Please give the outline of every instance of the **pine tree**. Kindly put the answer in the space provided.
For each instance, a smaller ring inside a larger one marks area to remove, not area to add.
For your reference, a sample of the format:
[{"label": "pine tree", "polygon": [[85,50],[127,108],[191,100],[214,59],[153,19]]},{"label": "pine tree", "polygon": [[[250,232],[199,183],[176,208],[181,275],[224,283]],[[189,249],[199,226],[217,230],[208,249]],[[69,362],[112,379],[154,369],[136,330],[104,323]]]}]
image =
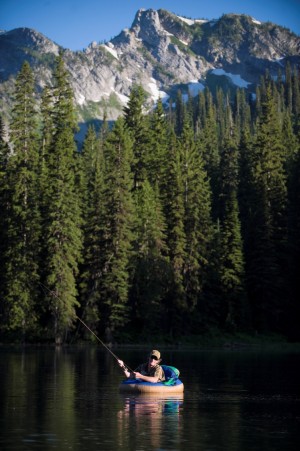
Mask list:
[{"label": "pine tree", "polygon": [[155,110],[149,120],[149,140],[148,152],[146,160],[147,170],[147,177],[154,188],[157,183],[160,188],[163,181],[163,171],[167,164],[166,157],[167,149],[168,131],[162,101],[159,99]]},{"label": "pine tree", "polygon": [[34,331],[36,324],[36,307],[39,278],[39,251],[40,225],[39,200],[37,188],[38,150],[36,108],[34,89],[34,78],[29,64],[25,62],[17,77],[15,87],[15,99],[12,113],[11,132],[10,138],[13,149],[12,154],[8,161],[7,166],[9,192],[7,226],[7,249],[5,257],[6,264],[5,273],[5,298],[7,310],[7,329],[15,331],[22,334],[22,339],[25,340],[25,335]]},{"label": "pine tree", "polygon": [[51,88],[49,86],[45,86],[42,93],[41,104],[42,129],[42,156],[46,155],[55,133],[53,118],[54,120],[54,101]]},{"label": "pine tree", "polygon": [[218,88],[216,94],[216,112],[217,112],[216,116],[218,128],[218,135],[219,143],[221,143],[226,131],[226,106],[227,104],[223,90],[220,88]]},{"label": "pine tree", "polygon": [[103,242],[101,251],[103,264],[101,282],[101,299],[100,310],[102,326],[113,334],[119,333],[128,321],[129,317],[128,306],[128,297],[130,276],[129,267],[132,250],[132,241],[133,207],[132,196],[133,180],[131,171],[132,159],[132,142],[123,119],[119,118],[116,122],[113,129],[108,136],[104,146],[105,169],[104,184],[104,220],[101,233],[103,237]]},{"label": "pine tree", "polygon": [[164,176],[164,185],[162,191],[162,195],[164,210],[167,226],[167,234],[168,252],[170,259],[170,265],[172,276],[170,290],[166,298],[164,318],[166,328],[171,334],[178,328],[183,307],[186,305],[186,298],[183,280],[184,264],[186,257],[186,236],[184,226],[184,219],[185,211],[184,206],[182,170],[179,146],[173,128],[170,132],[167,156],[168,165],[167,165]]},{"label": "pine tree", "polygon": [[299,68],[295,64],[292,76],[292,98],[293,104],[292,113],[297,120],[299,121],[300,111],[300,72]]},{"label": "pine tree", "polygon": [[182,94],[180,90],[177,91],[177,92],[175,104],[175,119],[176,117],[175,127],[176,135],[179,137],[182,132],[186,113],[185,106],[183,101]]},{"label": "pine tree", "polygon": [[8,222],[9,200],[9,189],[8,166],[10,154],[9,146],[6,137],[5,127],[1,117],[0,118],[0,213],[0,253],[1,257],[0,262],[0,299],[3,299],[0,303],[0,330],[5,329],[5,325],[7,321],[5,317],[4,298],[5,300],[5,272],[7,264],[6,258],[8,254],[8,247],[7,249],[8,241],[7,232]]},{"label": "pine tree", "polygon": [[212,96],[209,91],[205,91],[205,97],[206,101],[205,116],[201,120],[203,123],[203,127],[199,130],[197,138],[204,162],[204,167],[207,172],[210,182],[212,194],[212,216],[215,220],[218,216],[218,211],[217,202],[219,191],[219,170],[220,160],[218,138],[218,130],[216,118],[216,112]]},{"label": "pine tree", "polygon": [[282,275],[287,262],[286,258],[287,220],[286,210],[287,206],[287,195],[286,176],[284,172],[282,158],[283,152],[281,128],[274,98],[271,92],[271,86],[267,83],[265,91],[262,95],[261,111],[257,127],[257,134],[254,149],[252,165],[252,172],[254,192],[254,202],[252,208],[253,213],[250,223],[252,239],[251,254],[249,258],[248,273],[249,291],[252,298],[252,305],[254,310],[255,326],[258,330],[277,330],[284,307],[283,305],[286,289]]},{"label": "pine tree", "polygon": [[[45,85],[41,98],[41,130],[40,151],[38,175],[38,180],[40,195],[40,204],[42,228],[44,227],[46,220],[46,196],[48,181],[49,160],[51,153],[51,147],[55,133],[53,119],[54,111],[54,101],[51,88]],[[45,258],[46,253],[44,246],[44,240],[42,236],[41,242],[42,244],[42,262]]]},{"label": "pine tree", "polygon": [[197,147],[192,128],[188,120],[185,120],[180,138],[176,139],[175,135],[171,133],[169,141],[168,164],[165,176],[165,188],[163,192],[164,210],[167,223],[167,238],[172,274],[172,279],[169,294],[166,299],[166,307],[168,314],[167,322],[171,335],[175,332],[182,332],[183,328],[187,329],[187,319],[191,320],[190,312],[194,311],[203,294],[208,268],[208,262],[212,229],[211,216],[211,192],[201,153]]},{"label": "pine tree", "polygon": [[195,106],[194,111],[194,115],[195,131],[197,137],[200,131],[204,126],[204,119],[207,115],[207,109],[206,98],[207,90],[206,90],[199,92]]},{"label": "pine tree", "polygon": [[250,106],[246,99],[244,91],[239,91],[236,100],[236,111],[237,111],[235,119],[237,135],[238,151],[239,182],[238,191],[238,199],[240,215],[242,236],[244,245],[245,257],[245,264],[248,245],[251,247],[251,237],[247,236],[248,229],[247,225],[250,218],[252,205],[253,201],[251,187],[252,187],[251,180],[252,153],[253,149],[251,130],[252,124]]},{"label": "pine tree", "polygon": [[147,153],[148,149],[148,136],[146,128],[147,121],[146,120],[143,112],[143,108],[145,100],[145,92],[141,86],[137,85],[132,88],[127,106],[124,109],[124,117],[126,126],[130,133],[131,138],[133,142],[133,153],[132,170],[134,178],[134,189],[138,189],[147,177],[146,172],[146,162],[148,157]]},{"label": "pine tree", "polygon": [[134,318],[138,325],[140,331],[147,331],[148,333],[159,332],[163,326],[162,321],[162,305],[165,299],[165,296],[170,283],[170,273],[167,255],[166,236],[165,232],[166,226],[159,197],[158,190],[153,189],[150,183],[146,180],[140,190],[135,193],[135,235],[133,263],[134,271],[132,284],[133,288],[130,296]]},{"label": "pine tree", "polygon": [[289,62],[288,62],[285,69],[285,103],[289,112],[291,113],[293,108],[293,100],[292,81],[292,72],[291,67]]},{"label": "pine tree", "polygon": [[182,191],[184,210],[184,227],[186,239],[186,253],[184,265],[184,283],[186,295],[186,302],[189,309],[193,310],[197,304],[203,289],[203,283],[205,279],[206,269],[208,261],[208,252],[211,236],[211,193],[209,184],[202,157],[195,143],[193,131],[188,121],[185,121],[182,134],[180,138],[180,158],[182,183],[183,193]]},{"label": "pine tree", "polygon": [[105,219],[104,208],[105,197],[104,196],[104,167],[103,144],[97,136],[94,127],[89,127],[83,146],[83,162],[84,182],[83,193],[84,191],[83,210],[84,224],[83,228],[84,232],[84,239],[83,262],[81,268],[81,315],[88,324],[95,329],[100,319],[99,312],[99,308],[101,300],[101,294],[100,290],[103,267],[102,245],[104,240],[102,225]]},{"label": "pine tree", "polygon": [[298,145],[296,135],[294,134],[292,120],[292,115],[286,109],[283,114],[282,134],[283,152],[282,156],[285,170],[288,176],[290,175],[291,169],[295,160],[297,153],[298,149]]},{"label": "pine tree", "polygon": [[53,101],[53,121],[54,133],[47,157],[47,189],[44,196],[45,200],[45,248],[47,252],[44,263],[44,285],[48,288],[45,309],[53,316],[53,335],[57,344],[64,340],[76,317],[75,308],[78,304],[77,300],[76,277],[78,273],[78,266],[81,256],[82,239],[81,226],[80,198],[75,184],[76,168],[76,155],[77,151],[74,138],[74,133],[77,129],[76,119],[73,101],[73,94],[68,80],[68,76],[61,54],[57,60],[54,76]]},{"label": "pine tree", "polygon": [[246,99],[245,89],[238,89],[236,94],[235,105],[234,115],[235,119],[235,131],[238,143],[240,141],[245,129],[247,129],[250,133],[251,121],[251,111],[249,103]]},{"label": "pine tree", "polygon": [[[244,250],[245,272],[246,270],[245,278],[246,292],[247,290],[247,279],[246,275],[248,270],[247,265],[250,260],[248,257],[251,255],[253,247],[253,233],[255,233],[255,224],[251,227],[253,216],[253,209],[255,205],[255,192],[253,184],[252,172],[253,154],[253,137],[251,136],[249,124],[245,124],[242,130],[239,145],[239,178],[238,199],[240,215],[242,240],[244,245]],[[248,315],[250,326],[251,322],[250,315]]]},{"label": "pine tree", "polygon": [[293,112],[292,120],[294,132],[297,137],[299,137],[300,131],[300,70],[295,65],[293,76]]},{"label": "pine tree", "polygon": [[234,133],[234,127],[230,110],[227,114],[231,125],[225,136],[222,148],[220,170],[221,174],[220,193],[220,213],[221,245],[220,260],[219,264],[220,284],[222,293],[223,309],[223,317],[222,324],[231,330],[235,330],[238,326],[240,329],[242,325],[242,318],[245,306],[243,302],[245,298],[244,278],[245,274],[243,249],[243,245],[241,235],[241,226],[239,217],[238,194],[239,179],[238,168],[238,150]]}]

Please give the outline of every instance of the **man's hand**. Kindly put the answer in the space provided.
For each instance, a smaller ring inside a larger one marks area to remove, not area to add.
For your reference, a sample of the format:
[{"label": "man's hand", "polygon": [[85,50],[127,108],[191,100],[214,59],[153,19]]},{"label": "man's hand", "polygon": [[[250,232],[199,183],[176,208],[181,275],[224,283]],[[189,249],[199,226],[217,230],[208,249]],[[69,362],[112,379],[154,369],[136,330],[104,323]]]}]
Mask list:
[{"label": "man's hand", "polygon": [[130,376],[130,370],[129,372],[125,365],[123,361],[118,359],[118,361],[117,359],[119,365],[123,370],[126,377],[129,378]]}]

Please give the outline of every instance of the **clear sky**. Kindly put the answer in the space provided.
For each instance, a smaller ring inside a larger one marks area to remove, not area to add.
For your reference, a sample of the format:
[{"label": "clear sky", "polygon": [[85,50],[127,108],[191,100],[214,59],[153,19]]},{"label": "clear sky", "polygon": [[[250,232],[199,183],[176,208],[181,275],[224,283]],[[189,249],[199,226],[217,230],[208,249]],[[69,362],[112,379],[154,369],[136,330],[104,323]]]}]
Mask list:
[{"label": "clear sky", "polygon": [[73,50],[81,50],[89,45],[93,41],[100,42],[109,40],[121,32],[121,30],[131,26],[136,13],[140,8],[157,10],[161,8],[182,16],[194,19],[199,18],[216,19],[225,13],[236,13],[250,15],[261,22],[270,21],[289,28],[300,36],[300,0],[152,0],[25,0],[0,0],[0,29],[8,31],[18,27],[28,27],[40,32],[63,47]]}]

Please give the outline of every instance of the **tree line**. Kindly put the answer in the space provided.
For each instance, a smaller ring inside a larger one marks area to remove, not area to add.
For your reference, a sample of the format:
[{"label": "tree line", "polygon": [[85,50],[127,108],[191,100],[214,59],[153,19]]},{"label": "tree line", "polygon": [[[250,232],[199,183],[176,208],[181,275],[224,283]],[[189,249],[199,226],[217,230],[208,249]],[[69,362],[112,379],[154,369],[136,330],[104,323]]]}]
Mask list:
[{"label": "tree line", "polygon": [[160,99],[152,111],[145,113],[146,93],[140,85],[134,85],[122,114],[110,128],[104,116],[100,130],[89,125],[81,150],[76,144],[77,116],[68,74],[61,54],[57,59],[51,86],[45,86],[39,101],[31,68],[25,61],[16,79],[14,100],[8,134],[1,119],[0,140],[0,340],[5,341],[31,341],[61,343],[86,337],[86,331],[79,327],[78,317],[83,319],[90,328],[108,341],[141,341],[154,335],[176,340],[184,336],[200,335],[213,330],[261,334],[280,333],[292,340],[299,340],[300,298],[300,85],[299,68],[289,66],[274,79],[266,72],[253,96],[238,88],[235,94],[217,89],[214,95],[207,89],[186,101],[179,90],[173,106],[166,112]]}]

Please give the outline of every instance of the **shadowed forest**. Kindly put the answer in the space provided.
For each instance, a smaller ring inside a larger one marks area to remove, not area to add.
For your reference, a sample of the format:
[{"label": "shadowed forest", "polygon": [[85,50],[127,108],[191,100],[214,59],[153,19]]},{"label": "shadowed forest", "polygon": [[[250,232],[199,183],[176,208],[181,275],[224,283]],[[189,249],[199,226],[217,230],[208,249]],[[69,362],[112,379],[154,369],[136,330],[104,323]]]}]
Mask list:
[{"label": "shadowed forest", "polygon": [[25,62],[16,80],[14,101],[8,131],[1,119],[0,159],[0,342],[68,343],[91,338],[91,334],[79,325],[78,316],[96,333],[108,342],[126,343],[143,342],[152,337],[163,337],[171,342],[216,331],[221,333],[278,334],[293,342],[300,339],[300,69],[288,66],[275,80],[267,74],[262,78],[255,95],[250,96],[242,89],[232,92],[217,89],[214,95],[207,89],[186,100],[180,90],[167,112],[160,100],[151,112],[145,112],[146,93],[140,85],[133,86],[128,103],[119,119],[110,128],[104,116],[100,130],[90,125],[80,150],[75,140],[78,120],[66,69],[61,54],[57,59],[51,86],[45,86],[39,101],[31,66]]}]

